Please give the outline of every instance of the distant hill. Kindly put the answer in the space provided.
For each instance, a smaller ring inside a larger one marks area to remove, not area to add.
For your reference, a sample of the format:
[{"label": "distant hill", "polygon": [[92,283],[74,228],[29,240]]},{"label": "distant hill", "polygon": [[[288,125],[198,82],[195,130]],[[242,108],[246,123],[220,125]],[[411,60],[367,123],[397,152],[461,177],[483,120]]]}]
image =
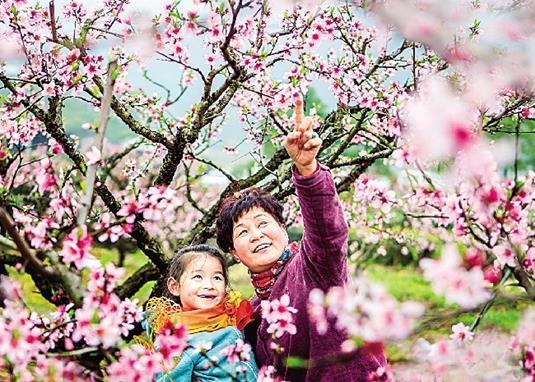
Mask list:
[{"label": "distant hill", "polygon": [[[69,99],[65,101],[65,106],[63,110],[63,121],[67,133],[77,135],[82,139],[94,136],[92,132],[87,130],[82,127],[83,124],[88,123],[94,124],[98,123],[99,113],[88,105],[82,102]],[[115,144],[135,137],[136,135],[129,130],[123,122],[112,114],[112,117],[110,118],[106,132],[106,138]]]}]

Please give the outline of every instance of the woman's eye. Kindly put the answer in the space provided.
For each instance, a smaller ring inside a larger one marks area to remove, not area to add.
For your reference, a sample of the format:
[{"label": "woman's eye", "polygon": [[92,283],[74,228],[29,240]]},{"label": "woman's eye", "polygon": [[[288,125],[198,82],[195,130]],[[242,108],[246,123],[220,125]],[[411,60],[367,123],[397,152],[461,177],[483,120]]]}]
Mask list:
[{"label": "woman's eye", "polygon": [[196,280],[201,279],[202,279],[202,276],[200,275],[195,275],[191,277],[193,278],[191,279],[198,279]]},{"label": "woman's eye", "polygon": [[265,221],[261,221],[258,225],[259,227],[263,227],[267,225],[268,223]]},{"label": "woman's eye", "polygon": [[246,234],[248,232],[245,230],[241,230],[240,232],[239,230],[238,236],[242,236]]}]

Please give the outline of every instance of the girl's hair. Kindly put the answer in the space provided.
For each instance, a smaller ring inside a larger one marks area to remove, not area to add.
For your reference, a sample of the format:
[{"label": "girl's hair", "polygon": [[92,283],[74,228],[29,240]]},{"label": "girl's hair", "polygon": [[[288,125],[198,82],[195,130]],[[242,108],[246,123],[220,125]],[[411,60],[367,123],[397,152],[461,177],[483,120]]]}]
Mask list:
[{"label": "girl's hair", "polygon": [[233,241],[233,233],[234,224],[245,214],[255,207],[261,208],[272,216],[281,226],[285,226],[283,214],[283,205],[273,196],[268,192],[260,188],[252,187],[239,192],[234,193],[226,197],[223,201],[220,207],[216,225],[217,236],[216,240],[219,247],[223,252],[229,252],[234,248]]},{"label": "girl's hair", "polygon": [[219,249],[209,245],[194,245],[183,248],[177,251],[169,263],[168,270],[165,278],[164,291],[162,294],[165,297],[180,303],[180,297],[172,295],[168,289],[166,284],[169,277],[173,277],[178,282],[180,278],[184,273],[187,267],[196,256],[205,255],[210,256],[218,260],[222,266],[225,285],[228,286],[228,267],[226,259],[223,253]]}]

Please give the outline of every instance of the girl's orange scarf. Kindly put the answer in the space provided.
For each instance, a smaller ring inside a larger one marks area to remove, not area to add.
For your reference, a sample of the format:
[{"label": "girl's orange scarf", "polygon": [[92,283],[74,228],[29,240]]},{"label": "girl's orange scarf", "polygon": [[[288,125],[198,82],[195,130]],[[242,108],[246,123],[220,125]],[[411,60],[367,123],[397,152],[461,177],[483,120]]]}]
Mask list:
[{"label": "girl's orange scarf", "polygon": [[230,326],[234,326],[241,330],[252,320],[252,308],[248,300],[241,300],[240,293],[232,291],[228,293],[225,299],[218,305],[213,308],[188,311],[182,311],[182,307],[170,299],[163,297],[156,297],[149,300],[146,307],[148,321],[152,329],[154,334],[158,334],[167,322],[170,321],[174,324],[180,323],[186,325],[188,333],[192,334],[204,331],[210,332]]}]

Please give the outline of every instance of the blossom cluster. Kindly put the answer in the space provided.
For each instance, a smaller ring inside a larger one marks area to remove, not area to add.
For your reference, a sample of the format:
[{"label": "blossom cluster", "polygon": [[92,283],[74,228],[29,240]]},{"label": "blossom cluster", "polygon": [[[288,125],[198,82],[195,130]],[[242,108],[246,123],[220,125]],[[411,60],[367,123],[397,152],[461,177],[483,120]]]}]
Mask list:
[{"label": "blossom cluster", "polygon": [[[77,380],[93,380],[94,375],[70,356],[69,352],[85,346],[107,349],[117,346],[123,336],[127,336],[136,322],[141,321],[141,313],[135,301],[121,300],[111,291],[122,273],[113,266],[109,265],[92,272],[87,287],[87,293],[80,308],[75,308],[73,304],[61,305],[48,316],[41,316],[28,310],[23,302],[22,293],[17,283],[2,276],[1,289],[5,305],[0,318],[0,350],[2,357],[2,369],[17,377],[21,381],[32,381],[36,379],[79,381]],[[122,365],[126,365],[135,353],[136,366],[127,372],[141,374],[149,381],[155,373],[161,370],[162,364],[159,359],[162,355],[142,354],[136,349],[122,349],[118,362],[110,365],[110,374],[120,373]],[[139,368],[144,362],[146,367]]]},{"label": "blossom cluster", "polygon": [[297,333],[297,329],[293,321],[293,315],[298,311],[290,305],[289,295],[283,294],[280,299],[264,300],[261,302],[262,314],[262,318],[269,323],[267,330],[267,332],[272,334],[274,338],[278,338],[287,333],[293,335]]},{"label": "blossom cluster", "polygon": [[313,290],[309,297],[308,310],[311,321],[315,323],[317,329],[320,334],[326,334],[330,320],[334,318],[336,327],[347,333],[351,338],[368,342],[383,342],[400,340],[409,336],[418,318],[423,314],[424,308],[422,304],[411,301],[400,303],[396,302],[385,290],[383,286],[369,283],[364,276],[358,276],[353,279],[352,285],[344,288],[340,287],[331,288],[325,295],[321,290]]}]

